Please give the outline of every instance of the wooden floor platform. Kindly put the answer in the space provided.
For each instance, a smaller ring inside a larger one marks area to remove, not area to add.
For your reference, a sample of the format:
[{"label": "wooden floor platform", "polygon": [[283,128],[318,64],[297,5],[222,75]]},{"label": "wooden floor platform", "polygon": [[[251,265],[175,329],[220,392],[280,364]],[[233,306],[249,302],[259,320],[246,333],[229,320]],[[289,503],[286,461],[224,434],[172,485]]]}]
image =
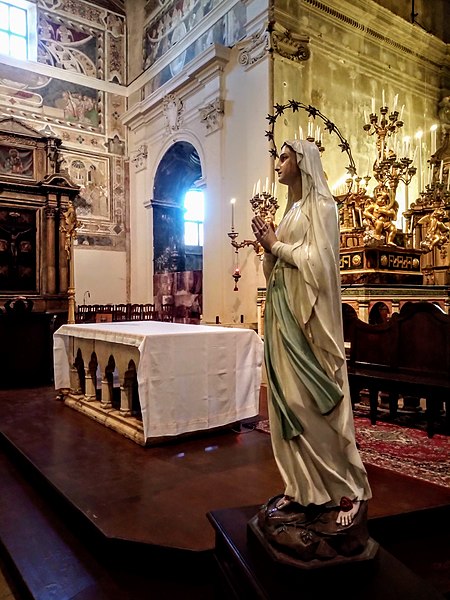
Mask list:
[{"label": "wooden floor platform", "polygon": [[[0,499],[0,538],[4,557],[21,588],[31,598],[72,598],[82,600],[107,598],[210,599],[218,597],[213,558],[215,533],[206,513],[233,508],[258,505],[281,491],[281,480],[273,458],[269,435],[244,427],[239,430],[200,436],[156,447],[142,448],[57,402],[54,389],[0,390],[0,481],[2,492]],[[450,506],[450,490],[369,466],[368,471],[374,495],[369,511],[371,521],[385,543],[392,543],[392,531],[403,522],[401,515],[421,515],[423,524]],[[411,534],[411,528],[402,525],[403,536]]]}]

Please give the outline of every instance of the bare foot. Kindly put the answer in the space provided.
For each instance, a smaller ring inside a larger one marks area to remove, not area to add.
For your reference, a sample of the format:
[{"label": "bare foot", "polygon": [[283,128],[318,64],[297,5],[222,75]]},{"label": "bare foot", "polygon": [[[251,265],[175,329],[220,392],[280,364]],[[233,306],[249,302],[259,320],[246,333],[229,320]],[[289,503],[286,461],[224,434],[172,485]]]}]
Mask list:
[{"label": "bare foot", "polygon": [[336,521],[337,524],[343,526],[347,526],[351,524],[359,510],[360,506],[360,501],[358,500],[351,501],[350,499],[346,498],[342,498],[340,505],[341,510],[339,512]]}]

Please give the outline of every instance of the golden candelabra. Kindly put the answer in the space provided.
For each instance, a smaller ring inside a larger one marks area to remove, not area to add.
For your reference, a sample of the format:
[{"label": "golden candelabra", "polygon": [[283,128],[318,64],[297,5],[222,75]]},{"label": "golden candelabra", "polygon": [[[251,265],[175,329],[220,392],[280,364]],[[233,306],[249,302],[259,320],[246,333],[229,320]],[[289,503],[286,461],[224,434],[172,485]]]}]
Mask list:
[{"label": "golden candelabra", "polygon": [[395,198],[396,191],[399,183],[401,180],[407,187],[418,169],[412,165],[413,159],[409,157],[409,143],[403,143],[403,150],[406,155],[401,157],[400,143],[398,136],[402,129],[403,125],[402,115],[397,111],[394,104],[394,109],[389,114],[389,107],[385,106],[383,100],[383,105],[380,109],[380,119],[374,111],[374,104],[372,107],[372,113],[370,114],[369,121],[364,124],[363,128],[369,135],[377,135],[376,145],[377,151],[377,157],[373,166],[373,170],[374,176],[380,186],[385,187],[390,189],[391,198]]},{"label": "golden candelabra", "polygon": [[[237,241],[239,233],[235,231],[234,224],[234,201],[232,201],[232,218],[231,231],[227,234],[235,251],[235,258],[233,276],[235,283],[234,291],[238,291],[237,285],[241,276],[239,264],[239,250],[246,247],[252,247],[261,260],[264,252],[264,250],[257,240],[244,240],[240,242]],[[269,223],[274,223],[275,214],[279,206],[276,198],[266,190],[261,193],[255,192],[250,201],[251,206],[255,215],[259,216]]]}]

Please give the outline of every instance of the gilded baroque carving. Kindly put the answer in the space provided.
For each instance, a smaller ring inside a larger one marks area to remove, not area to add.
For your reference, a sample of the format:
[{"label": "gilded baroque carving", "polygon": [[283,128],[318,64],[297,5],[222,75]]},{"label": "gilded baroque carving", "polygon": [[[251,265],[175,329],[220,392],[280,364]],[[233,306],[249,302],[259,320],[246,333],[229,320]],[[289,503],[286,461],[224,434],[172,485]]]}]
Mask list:
[{"label": "gilded baroque carving", "polygon": [[264,58],[269,51],[270,47],[270,34],[266,27],[254,34],[247,40],[238,45],[240,49],[238,60],[241,65],[247,68],[251,67]]},{"label": "gilded baroque carving", "polygon": [[222,119],[224,112],[224,101],[218,97],[217,99],[209,103],[203,107],[199,109],[200,113],[201,120],[205,125],[208,133],[211,133],[221,128],[222,124]]},{"label": "gilded baroque carving", "polygon": [[271,51],[287,59],[298,62],[302,62],[308,60],[310,56],[310,51],[308,46],[309,40],[308,36],[294,33],[285,28],[276,21],[269,26],[270,32]]},{"label": "gilded baroque carving", "polygon": [[182,117],[184,110],[183,102],[173,94],[168,94],[163,101],[163,112],[166,122],[166,129],[170,134],[180,129],[182,121]]}]

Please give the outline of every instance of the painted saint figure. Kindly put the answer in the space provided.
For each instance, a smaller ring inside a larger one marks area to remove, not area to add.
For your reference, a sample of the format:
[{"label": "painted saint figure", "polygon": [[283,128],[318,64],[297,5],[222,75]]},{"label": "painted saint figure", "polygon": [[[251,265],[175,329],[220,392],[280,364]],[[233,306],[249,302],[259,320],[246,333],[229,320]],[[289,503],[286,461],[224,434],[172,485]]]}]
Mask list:
[{"label": "painted saint figure", "polygon": [[[361,520],[371,494],[366,472],[356,447],[343,341],[339,264],[339,229],[336,203],[327,185],[317,146],[309,141],[297,140],[284,143],[276,168],[279,182],[288,186],[288,202],[284,216],[277,230],[258,216],[254,217],[252,227],[256,238],[264,248],[264,270],[267,280],[264,333],[265,355],[269,394],[269,415],[274,455],[285,485],[284,494],[268,505],[265,515],[269,529],[272,523],[296,523],[295,535],[303,540],[318,538],[317,523],[321,520],[335,538]],[[325,551],[311,550],[313,543],[306,542],[302,558],[331,558],[334,552],[333,543]]]}]

